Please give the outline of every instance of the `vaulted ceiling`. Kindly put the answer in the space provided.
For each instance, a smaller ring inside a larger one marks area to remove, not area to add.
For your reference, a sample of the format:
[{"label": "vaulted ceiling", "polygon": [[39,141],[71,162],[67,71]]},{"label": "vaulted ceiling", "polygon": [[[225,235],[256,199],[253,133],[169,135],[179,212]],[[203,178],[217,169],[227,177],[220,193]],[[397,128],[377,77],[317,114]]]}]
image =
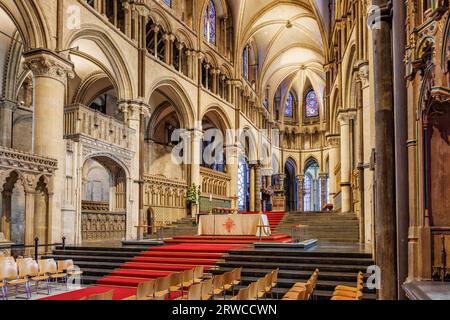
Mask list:
[{"label": "vaulted ceiling", "polygon": [[326,0],[287,0],[283,1],[269,0],[230,0],[229,3],[231,7],[235,26],[238,31],[236,47],[240,53],[250,41],[256,49],[259,62],[259,76],[257,86],[261,93],[269,84],[272,94],[282,83],[287,85],[286,91],[294,89],[301,97],[305,83],[310,83],[318,94],[319,98],[323,98],[325,83],[325,75],[323,67],[326,60],[328,8]]}]

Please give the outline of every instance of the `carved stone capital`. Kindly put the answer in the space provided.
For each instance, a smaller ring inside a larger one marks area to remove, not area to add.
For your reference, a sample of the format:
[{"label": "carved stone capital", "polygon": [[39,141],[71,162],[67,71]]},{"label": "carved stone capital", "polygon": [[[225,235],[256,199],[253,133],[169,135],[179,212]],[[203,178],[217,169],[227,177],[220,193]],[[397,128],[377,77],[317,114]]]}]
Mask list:
[{"label": "carved stone capital", "polygon": [[26,70],[30,70],[35,77],[49,77],[59,81],[65,84],[68,78],[72,79],[74,76],[74,67],[73,63],[67,60],[53,51],[42,49],[30,51],[24,54],[25,59],[24,68]]},{"label": "carved stone capital", "polygon": [[352,109],[342,109],[338,111],[338,121],[339,121],[341,125],[348,125],[350,121],[356,118],[356,110]]},{"label": "carved stone capital", "polygon": [[327,134],[326,137],[328,144],[333,147],[338,147],[340,144],[340,135],[338,134]]}]

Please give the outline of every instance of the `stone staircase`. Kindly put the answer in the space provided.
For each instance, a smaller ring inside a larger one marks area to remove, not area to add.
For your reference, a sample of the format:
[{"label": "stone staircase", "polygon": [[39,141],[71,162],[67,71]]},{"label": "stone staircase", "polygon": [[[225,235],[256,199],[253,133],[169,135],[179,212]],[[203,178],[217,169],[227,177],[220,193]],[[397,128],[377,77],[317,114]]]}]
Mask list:
[{"label": "stone staircase", "polygon": [[325,212],[289,212],[281,222],[281,226],[276,229],[276,233],[291,233],[290,229],[282,226],[283,225],[293,225],[300,224],[308,226],[306,233],[306,238],[313,238],[322,241],[349,242],[359,242],[359,220],[355,214],[345,214]]},{"label": "stone staircase", "polygon": [[78,246],[66,246],[65,250],[58,246],[52,253],[42,256],[43,259],[50,258],[57,260],[72,259],[75,265],[79,266],[83,273],[83,284],[86,285],[92,284],[101,278],[107,275],[112,271],[139,254],[151,245],[146,244],[145,246],[133,246],[111,247]]},{"label": "stone staircase", "polygon": [[[240,289],[275,269],[280,267],[278,285],[274,290],[275,295],[280,298],[297,282],[306,282],[316,268],[320,270],[316,292],[317,299],[322,300],[329,300],[336,286],[341,285],[356,286],[356,276],[359,271],[366,272],[367,267],[374,264],[371,254],[352,252],[348,250],[345,252],[340,252],[332,249],[328,251],[314,251],[298,249],[277,249],[271,248],[266,249],[244,248],[233,250],[223,257],[224,261],[218,263],[219,268],[213,272],[219,274],[243,266],[242,277],[242,284],[235,289]],[[364,288],[364,299],[372,300],[377,298],[375,292]]]}]

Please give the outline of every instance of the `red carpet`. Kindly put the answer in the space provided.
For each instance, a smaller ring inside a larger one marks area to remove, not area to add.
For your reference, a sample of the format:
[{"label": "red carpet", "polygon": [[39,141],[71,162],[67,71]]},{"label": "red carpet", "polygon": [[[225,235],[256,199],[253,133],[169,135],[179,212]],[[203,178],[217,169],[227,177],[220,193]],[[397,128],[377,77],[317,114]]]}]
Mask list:
[{"label": "red carpet", "polygon": [[207,243],[212,244],[234,244],[238,243],[243,245],[246,244],[251,244],[255,242],[291,242],[292,240],[289,234],[276,234],[270,236],[261,238],[254,236],[178,236],[171,239],[165,240],[166,243],[183,244],[183,243],[196,244],[194,243],[201,244]]},{"label": "red carpet", "polygon": [[[230,250],[242,247],[242,244],[233,243],[228,245],[211,243],[211,241],[204,244],[200,244],[185,242],[181,244],[164,245],[160,247],[151,247],[138,256],[131,259],[131,261],[124,264],[119,268],[113,271],[108,275],[97,281],[97,285],[87,288],[46,298],[42,300],[76,300],[92,294],[101,293],[114,289],[113,300],[121,300],[136,294],[136,288],[138,284],[156,278],[166,276],[174,272],[181,272],[185,270],[191,269],[196,266],[203,266],[205,270],[216,264],[224,254]],[[166,299],[174,299],[180,296],[182,293],[175,293]]]},{"label": "red carpet", "polygon": [[[275,232],[275,231],[277,227],[280,223],[286,214],[286,212],[282,211],[273,211],[269,212],[264,212],[264,214],[266,214],[268,218],[268,220],[272,233]],[[256,212],[243,212],[240,214],[259,214]]]}]

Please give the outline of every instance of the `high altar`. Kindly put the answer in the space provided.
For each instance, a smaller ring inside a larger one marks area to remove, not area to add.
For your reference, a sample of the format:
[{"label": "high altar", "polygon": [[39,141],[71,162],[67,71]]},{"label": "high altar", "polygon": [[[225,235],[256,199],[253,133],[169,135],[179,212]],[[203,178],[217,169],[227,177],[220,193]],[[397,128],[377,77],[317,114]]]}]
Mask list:
[{"label": "high altar", "polygon": [[198,235],[205,236],[205,235],[230,236],[256,236],[261,237],[270,236],[271,232],[268,220],[267,215],[263,214],[210,214],[200,216],[198,228]]}]

